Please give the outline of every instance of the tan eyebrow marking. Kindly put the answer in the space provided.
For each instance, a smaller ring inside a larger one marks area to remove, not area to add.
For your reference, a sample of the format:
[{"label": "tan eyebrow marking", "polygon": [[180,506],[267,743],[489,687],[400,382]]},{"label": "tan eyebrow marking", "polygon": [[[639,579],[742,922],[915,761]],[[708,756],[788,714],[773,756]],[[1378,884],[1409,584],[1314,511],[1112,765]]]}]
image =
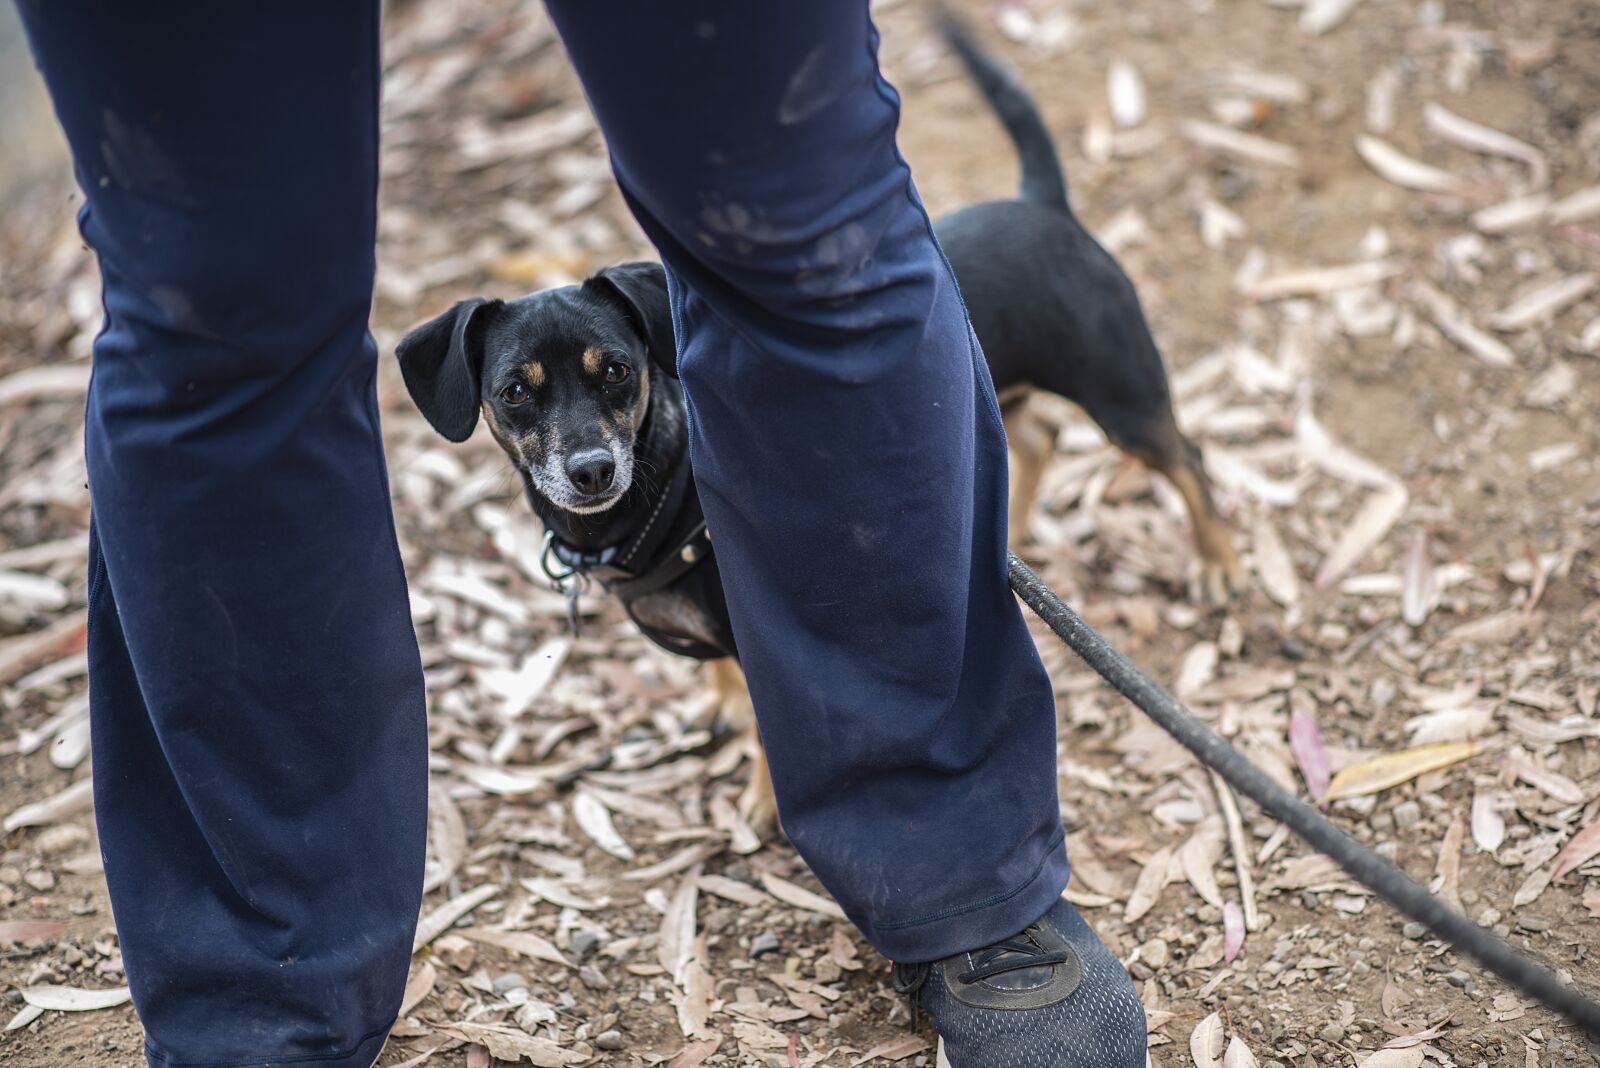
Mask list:
[{"label": "tan eyebrow marking", "polygon": [[595,349],[591,348],[585,350],[582,360],[585,371],[593,376],[600,373],[604,354]]},{"label": "tan eyebrow marking", "polygon": [[545,369],[542,363],[538,361],[532,361],[524,365],[523,370],[529,382],[530,388],[537,389],[543,385],[546,377]]}]

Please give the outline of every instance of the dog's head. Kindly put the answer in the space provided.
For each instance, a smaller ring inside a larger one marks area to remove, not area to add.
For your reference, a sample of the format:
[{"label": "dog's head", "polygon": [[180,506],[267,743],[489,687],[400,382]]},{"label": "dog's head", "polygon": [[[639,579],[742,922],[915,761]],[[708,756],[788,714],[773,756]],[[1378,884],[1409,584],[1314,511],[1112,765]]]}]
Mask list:
[{"label": "dog's head", "polygon": [[408,333],[396,349],[406,386],[422,414],[439,433],[451,441],[465,441],[482,415],[497,441],[542,496],[557,508],[577,513],[598,513],[615,505],[633,482],[635,441],[650,402],[650,364],[653,359],[667,373],[676,375],[676,358],[664,270],[658,263],[631,263],[603,269],[582,284],[549,290],[511,301],[468,299]]}]

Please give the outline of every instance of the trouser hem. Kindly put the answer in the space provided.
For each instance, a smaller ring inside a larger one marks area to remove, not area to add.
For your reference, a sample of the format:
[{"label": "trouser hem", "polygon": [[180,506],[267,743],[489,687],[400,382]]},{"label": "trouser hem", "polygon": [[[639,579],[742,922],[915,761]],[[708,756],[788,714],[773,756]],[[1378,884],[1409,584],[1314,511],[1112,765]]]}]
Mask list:
[{"label": "trouser hem", "polygon": [[876,948],[891,960],[913,962],[936,960],[1012,937],[1050,910],[1067,884],[1069,870],[1064,833],[1058,833],[1045,850],[1032,874],[1014,887],[973,904],[916,919],[862,924],[863,933]]},{"label": "trouser hem", "polygon": [[319,1055],[298,1055],[276,1056],[264,1053],[241,1059],[202,1061],[188,1061],[176,1059],[158,1049],[149,1040],[145,1044],[146,1060],[150,1068],[371,1068],[381,1051],[393,1024],[389,1023],[366,1034],[349,1050]]}]

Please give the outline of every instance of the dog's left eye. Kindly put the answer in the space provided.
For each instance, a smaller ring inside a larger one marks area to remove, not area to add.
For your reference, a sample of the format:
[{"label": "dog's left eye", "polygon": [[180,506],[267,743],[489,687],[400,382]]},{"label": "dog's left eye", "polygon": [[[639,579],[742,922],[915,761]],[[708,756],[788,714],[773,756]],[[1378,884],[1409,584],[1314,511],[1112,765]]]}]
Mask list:
[{"label": "dog's left eye", "polygon": [[501,397],[507,404],[515,406],[526,402],[530,396],[530,392],[522,382],[514,382],[501,390]]},{"label": "dog's left eye", "polygon": [[618,384],[625,380],[632,371],[627,364],[617,361],[612,361],[605,369],[605,375],[604,379],[607,384]]}]

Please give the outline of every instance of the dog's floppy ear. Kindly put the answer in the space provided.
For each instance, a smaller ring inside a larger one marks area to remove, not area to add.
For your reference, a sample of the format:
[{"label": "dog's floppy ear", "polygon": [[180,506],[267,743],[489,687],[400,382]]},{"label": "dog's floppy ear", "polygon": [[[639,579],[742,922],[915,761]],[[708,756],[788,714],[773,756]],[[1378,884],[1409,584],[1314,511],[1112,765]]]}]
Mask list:
[{"label": "dog's floppy ear", "polygon": [[603,268],[584,283],[585,288],[608,291],[621,300],[646,343],[651,357],[672,377],[677,378],[677,357],[665,270],[658,262],[634,262]]},{"label": "dog's floppy ear", "polygon": [[444,313],[410,331],[395,348],[405,384],[420,412],[440,434],[452,442],[463,442],[471,435],[479,416],[480,380],[483,362],[482,329],[492,311],[500,306],[501,301],[472,298],[458,302]]}]

